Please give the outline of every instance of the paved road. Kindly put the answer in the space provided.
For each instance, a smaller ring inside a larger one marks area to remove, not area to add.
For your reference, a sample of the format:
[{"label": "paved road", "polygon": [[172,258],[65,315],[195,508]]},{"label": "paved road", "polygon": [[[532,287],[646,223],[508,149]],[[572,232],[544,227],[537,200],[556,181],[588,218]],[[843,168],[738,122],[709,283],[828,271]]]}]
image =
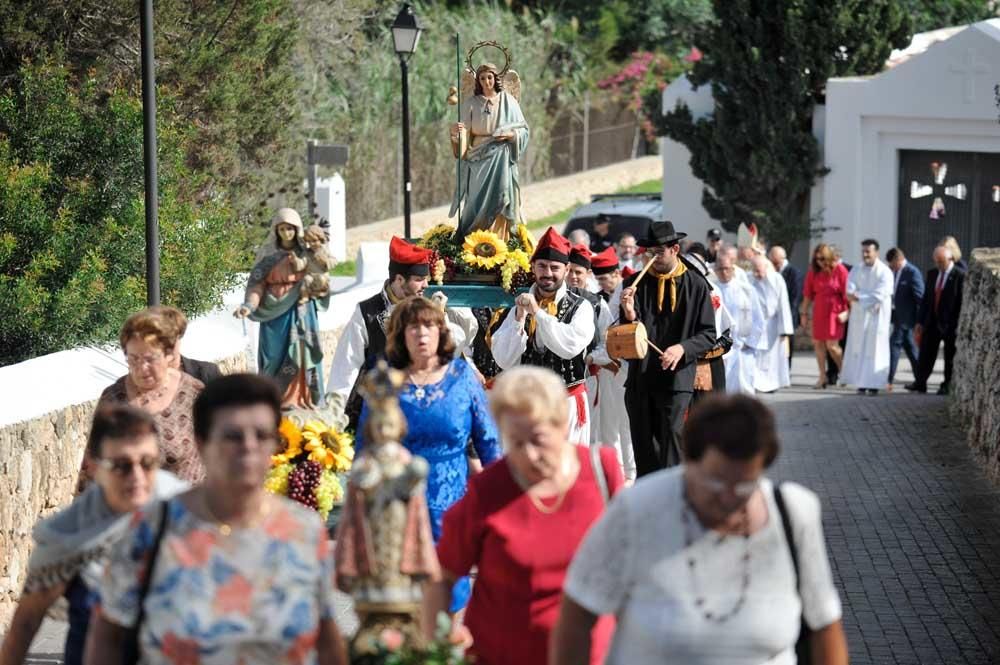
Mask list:
[{"label": "paved road", "polygon": [[[1000,490],[989,483],[972,462],[963,434],[947,422],[944,397],[896,392],[868,398],[847,390],[823,391],[795,387],[764,398],[776,409],[784,448],[771,476],[797,480],[815,490],[823,500],[825,529],[835,575],[842,595],[852,664],[919,664],[1000,663]],[[810,385],[816,378],[812,365],[796,359],[797,384]]]},{"label": "paved road", "polygon": [[[815,369],[809,356],[796,357],[792,388],[763,398],[777,411],[784,449],[770,475],[778,479],[794,479],[816,490],[823,500],[825,528],[835,575],[842,595],[852,663],[856,665],[925,665],[1000,662],[1000,490],[990,485],[972,462],[962,433],[947,423],[944,398],[903,393],[898,387],[912,378],[901,370],[896,393],[863,398],[846,389],[816,391],[807,387],[815,381]],[[49,621],[33,647],[31,664],[57,663],[60,650],[64,625]],[[354,628],[345,603],[340,606],[343,627]]]}]

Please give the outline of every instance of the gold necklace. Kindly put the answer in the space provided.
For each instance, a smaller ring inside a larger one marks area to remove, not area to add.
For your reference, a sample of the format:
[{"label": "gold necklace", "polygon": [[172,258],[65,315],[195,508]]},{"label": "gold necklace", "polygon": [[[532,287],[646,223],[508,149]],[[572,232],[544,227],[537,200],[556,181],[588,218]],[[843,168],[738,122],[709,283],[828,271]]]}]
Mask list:
[{"label": "gold necklace", "polygon": [[424,370],[422,376],[424,380],[422,383],[418,383],[412,371],[407,372],[411,384],[415,386],[414,395],[418,400],[422,400],[426,394],[425,386],[428,384],[427,378],[437,371],[441,367],[435,367],[428,370]]},{"label": "gold necklace", "polygon": [[[221,535],[225,537],[230,536],[233,530],[229,523],[225,522],[217,517],[210,507],[207,494],[203,489],[202,498],[203,507]],[[263,497],[254,520],[255,522],[266,517],[270,509],[269,505],[265,497]]]},{"label": "gold necklace", "polygon": [[511,465],[510,470],[517,484],[523,488],[529,499],[538,511],[544,514],[553,514],[559,511],[567,496],[569,491],[574,483],[569,481],[569,477],[573,473],[572,464],[573,460],[568,457],[564,457],[560,470],[567,480],[567,486],[558,492],[556,500],[554,504],[550,506],[546,505],[541,498],[537,497],[530,492],[530,486]]}]

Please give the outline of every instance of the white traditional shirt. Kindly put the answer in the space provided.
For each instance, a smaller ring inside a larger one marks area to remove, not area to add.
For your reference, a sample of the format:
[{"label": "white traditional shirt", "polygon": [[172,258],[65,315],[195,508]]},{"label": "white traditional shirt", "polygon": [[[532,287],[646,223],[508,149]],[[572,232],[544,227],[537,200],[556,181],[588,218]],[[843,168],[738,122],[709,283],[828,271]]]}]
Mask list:
[{"label": "white traditional shirt", "polygon": [[[593,340],[595,332],[595,322],[594,311],[589,302],[583,300],[576,310],[571,320],[565,324],[553,316],[541,308],[535,316],[536,326],[535,334],[537,344],[553,352],[558,357],[568,360],[584,353]],[[525,320],[518,321],[513,307],[492,337],[492,352],[497,365],[502,369],[509,369],[520,364],[522,356],[526,352],[529,339],[528,332],[525,328]],[[564,283],[556,292],[555,303],[558,305],[566,295],[567,289]],[[532,295],[539,299],[535,284],[531,288]]]},{"label": "white traditional shirt", "polygon": [[853,267],[848,276],[847,293],[857,296],[858,300],[851,305],[848,333],[841,378],[844,383],[865,389],[884,389],[888,382],[890,347],[889,343],[894,282],[892,270],[878,258],[871,267],[862,263]]}]

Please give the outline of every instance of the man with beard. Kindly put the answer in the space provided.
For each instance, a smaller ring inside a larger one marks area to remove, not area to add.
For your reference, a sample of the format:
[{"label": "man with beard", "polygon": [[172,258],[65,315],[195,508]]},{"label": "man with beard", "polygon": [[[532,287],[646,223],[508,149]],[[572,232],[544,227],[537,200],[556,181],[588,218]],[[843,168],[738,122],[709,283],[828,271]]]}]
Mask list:
[{"label": "man with beard", "polygon": [[626,395],[626,402],[639,477],[681,462],[680,436],[685,413],[692,400],[697,357],[713,348],[716,341],[715,318],[707,282],[702,276],[689,274],[684,263],[679,260],[680,242],[687,234],[676,232],[671,221],[652,223],[647,236],[641,243],[652,255],[652,265],[647,279],[634,286],[638,275],[627,279],[621,295],[621,321],[626,322],[643,322],[650,339],[663,353],[654,353],[652,347],[645,358],[630,361]]},{"label": "man with beard", "polygon": [[[348,416],[350,427],[356,427],[362,401],[355,388],[363,372],[368,371],[385,352],[387,326],[394,306],[408,297],[422,295],[429,279],[431,251],[411,244],[395,236],[390,241],[389,278],[378,293],[357,305],[339,340],[331,367],[326,398],[334,412],[342,411]],[[458,350],[462,350],[475,336],[478,327],[470,312],[449,309],[447,313],[449,319],[448,326]]]},{"label": "man with beard", "polygon": [[556,372],[563,380],[567,388],[570,411],[569,440],[575,444],[588,444],[590,440],[590,417],[586,388],[586,357],[595,335],[595,311],[589,301],[565,283],[571,249],[570,242],[549,228],[538,244],[532,257],[531,266],[535,281],[529,292],[517,296],[515,307],[506,311],[499,326],[492,336],[492,351],[499,368],[508,369],[523,364],[546,367]]}]

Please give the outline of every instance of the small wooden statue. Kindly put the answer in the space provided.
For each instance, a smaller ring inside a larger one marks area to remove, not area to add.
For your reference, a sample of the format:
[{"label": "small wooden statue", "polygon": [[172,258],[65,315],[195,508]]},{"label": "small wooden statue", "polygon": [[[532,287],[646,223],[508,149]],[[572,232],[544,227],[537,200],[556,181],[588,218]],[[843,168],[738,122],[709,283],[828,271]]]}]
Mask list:
[{"label": "small wooden statue", "polygon": [[399,443],[405,435],[406,423],[396,397],[404,379],[402,374],[381,360],[362,382],[362,393],[369,404],[370,416],[365,425],[365,448],[354,461],[343,514],[336,537],[336,567],[338,586],[353,597],[361,625],[351,645],[354,656],[375,653],[377,640],[384,629],[391,628],[401,632],[407,646],[418,648],[422,645],[420,626],[421,586],[424,581],[440,579],[440,569],[434,549],[425,497],[425,483],[429,468],[426,460],[413,456]]}]

